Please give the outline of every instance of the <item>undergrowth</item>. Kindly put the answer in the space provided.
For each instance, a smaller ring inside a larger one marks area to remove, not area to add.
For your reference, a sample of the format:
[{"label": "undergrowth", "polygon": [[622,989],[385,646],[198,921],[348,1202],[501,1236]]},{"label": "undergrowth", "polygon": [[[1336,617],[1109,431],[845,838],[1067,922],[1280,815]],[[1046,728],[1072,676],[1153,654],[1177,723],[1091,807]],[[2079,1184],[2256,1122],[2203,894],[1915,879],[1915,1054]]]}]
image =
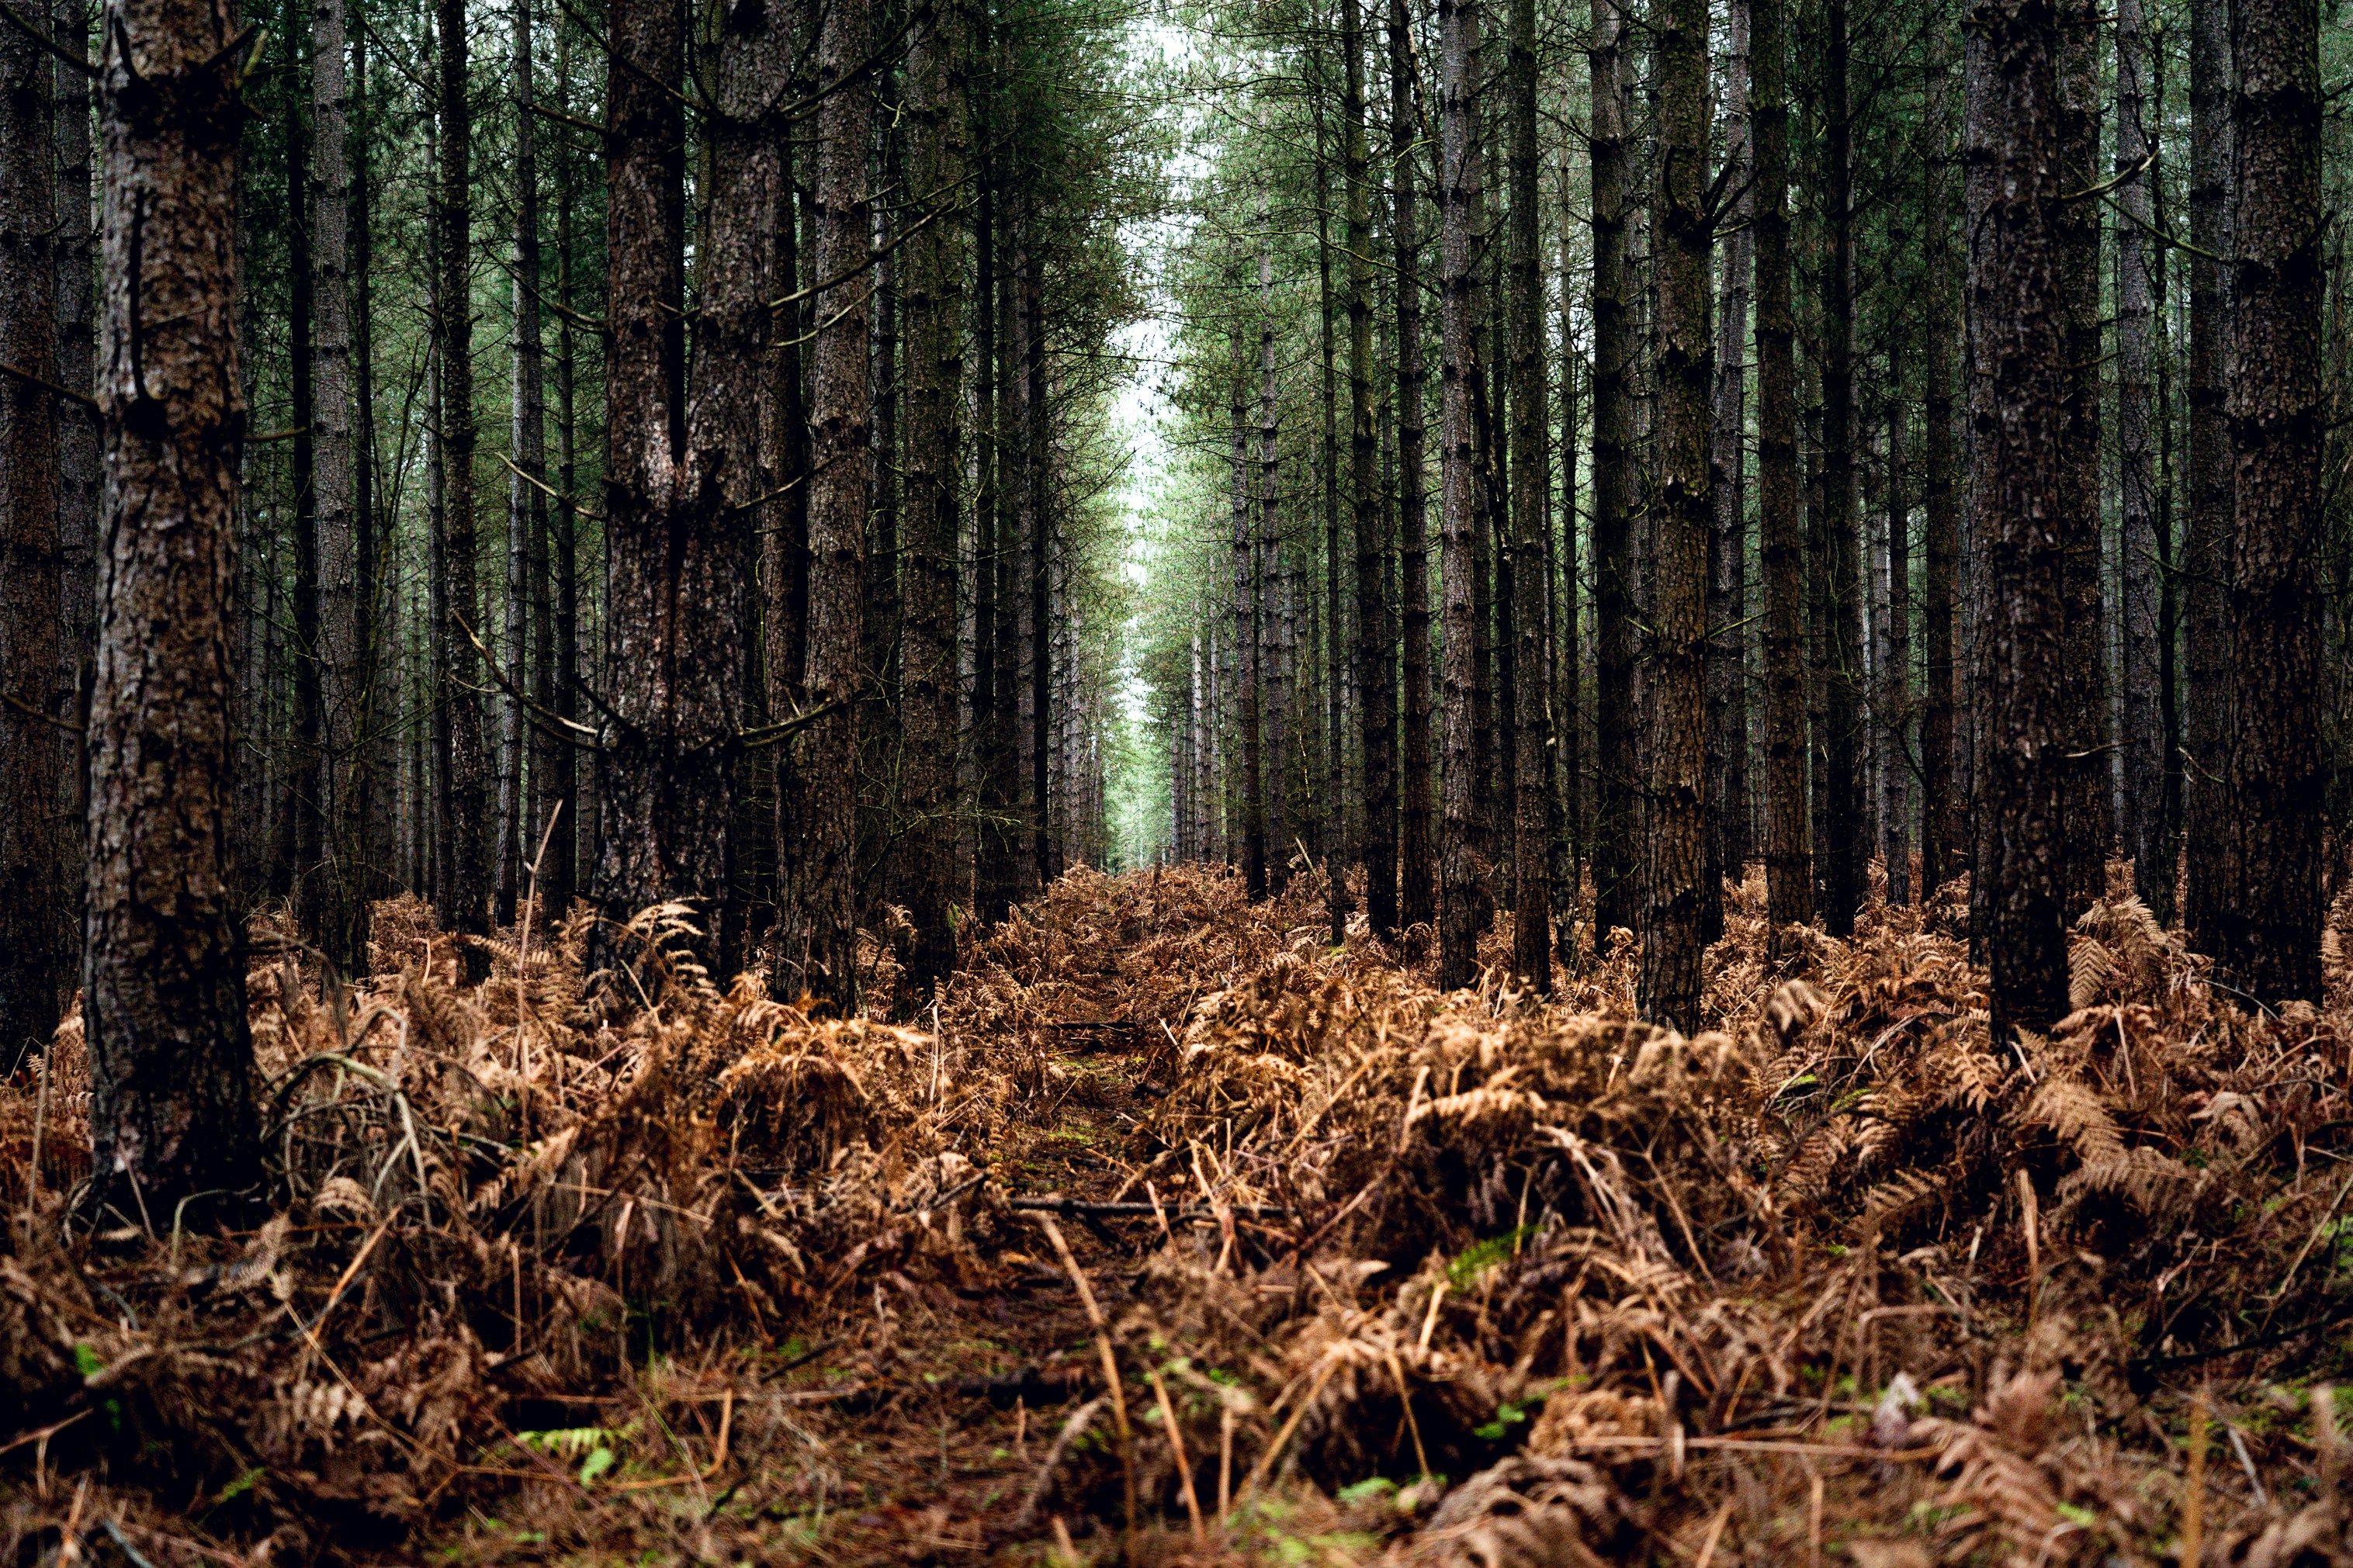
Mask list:
[{"label": "undergrowth", "polygon": [[[0,1093],[0,1152],[23,1182],[0,1274],[0,1513],[19,1561],[382,1560],[807,1560],[1588,1563],[2352,1563],[2333,1381],[2353,1348],[2353,1131],[2346,973],[2331,930],[2326,1005],[2251,1010],[2116,883],[2073,937],[2073,1013],[2046,1036],[1996,1043],[1966,942],[1966,889],[1910,909],[1873,901],[1852,942],[1767,933],[1757,879],[1730,899],[1696,1038],[1641,1021],[1624,934],[1544,1002],[1501,983],[1439,994],[1419,935],[1325,945],[1317,875],[1254,907],[1226,873],[1193,869],[1067,878],[965,948],[955,984],[906,1022],[825,1019],[701,970],[678,906],[631,922],[628,972],[586,975],[586,916],[480,943],[491,978],[467,985],[461,944],[411,900],[378,910],[372,979],[325,988],[280,931],[248,979],[272,1186],[266,1222],[231,1233],[86,1206],[87,1101],[78,1021]],[[888,937],[866,944],[880,1013],[896,990]]]}]

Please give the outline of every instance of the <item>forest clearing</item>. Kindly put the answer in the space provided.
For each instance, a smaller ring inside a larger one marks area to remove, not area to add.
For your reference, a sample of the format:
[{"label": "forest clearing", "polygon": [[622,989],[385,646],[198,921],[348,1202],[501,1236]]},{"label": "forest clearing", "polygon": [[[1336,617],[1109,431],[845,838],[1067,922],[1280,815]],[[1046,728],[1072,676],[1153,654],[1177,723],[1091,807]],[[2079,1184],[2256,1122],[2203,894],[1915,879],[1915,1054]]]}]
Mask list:
[{"label": "forest clearing", "polygon": [[652,1009],[616,1014],[581,984],[582,931],[501,936],[479,987],[418,905],[378,912],[378,978],[323,1009],[289,957],[258,963],[249,989],[285,1209],[237,1240],[127,1228],[60,1251],[53,1226],[88,1158],[80,1096],[9,1090],[0,1119],[10,1169],[40,1149],[41,1186],[0,1269],[16,1444],[6,1523],[25,1560],[138,1561],[1473,1563],[2340,1562],[2347,1456],[2326,1373],[2342,1318],[2347,975],[2332,955],[2328,1011],[2240,1012],[2126,891],[2096,905],[2073,938],[2072,1016],[2000,1051],[1948,903],[1866,910],[1852,943],[1817,940],[1804,981],[1776,980],[1754,878],[1711,957],[1707,1033],[1690,1039],[1636,1021],[1626,951],[1545,1002],[1489,983],[1449,997],[1363,932],[1326,949],[1313,876],[1275,902],[1247,905],[1230,871],[1076,872],[991,933],[940,997],[935,1031],[809,1017],[708,977],[653,911]]}]

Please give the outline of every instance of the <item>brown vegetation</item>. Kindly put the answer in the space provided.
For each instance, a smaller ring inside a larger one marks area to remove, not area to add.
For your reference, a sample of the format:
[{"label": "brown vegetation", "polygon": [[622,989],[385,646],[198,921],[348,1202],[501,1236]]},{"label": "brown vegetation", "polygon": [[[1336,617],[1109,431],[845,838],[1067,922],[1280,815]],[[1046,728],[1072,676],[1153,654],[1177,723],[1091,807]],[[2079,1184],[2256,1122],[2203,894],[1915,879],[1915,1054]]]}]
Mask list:
[{"label": "brown vegetation", "polygon": [[[1037,1561],[1039,1552],[1150,1561],[2329,1563],[2348,1561],[2342,1445],[2327,1386],[2353,1295],[2343,1276],[2348,981],[2332,946],[2329,1007],[2248,1013],[2116,881],[2072,938],[2073,1013],[2049,1037],[1994,1044],[1957,887],[1922,909],[1869,904],[1852,942],[1813,936],[1793,978],[1767,963],[1761,874],[1729,900],[1695,1038],[1636,1021],[1630,943],[1543,1005],[1505,986],[1508,931],[1488,934],[1482,986],[1449,995],[1364,932],[1326,948],[1318,875],[1254,906],[1228,873],[1077,871],[976,943],[924,1029],[816,1017],[705,973],[682,907],[649,910],[614,942],[637,968],[586,977],[586,919],[484,939],[448,935],[414,900],[378,907],[372,980],[337,999],[281,931],[259,929],[249,985],[273,1204],[255,1229],[195,1235],[161,1212],[70,1219],[89,1149],[78,1023],[0,1098],[6,1168],[37,1172],[0,1260],[0,1487],[19,1561],[412,1558],[434,1547],[467,1561]],[[878,1007],[898,973],[890,940],[862,944]],[[464,985],[460,946],[478,943],[491,978]]]}]

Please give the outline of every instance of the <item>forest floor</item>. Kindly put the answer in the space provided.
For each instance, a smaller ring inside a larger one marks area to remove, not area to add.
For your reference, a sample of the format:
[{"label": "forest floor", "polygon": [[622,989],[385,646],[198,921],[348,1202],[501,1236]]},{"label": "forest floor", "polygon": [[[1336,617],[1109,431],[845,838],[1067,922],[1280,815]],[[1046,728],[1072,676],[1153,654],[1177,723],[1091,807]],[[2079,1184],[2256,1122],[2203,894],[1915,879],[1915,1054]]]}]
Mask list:
[{"label": "forest floor", "polygon": [[[370,983],[326,995],[286,943],[251,973],[277,1210],[255,1229],[195,1237],[143,1214],[79,1221],[68,1194],[87,1168],[79,1028],[0,1092],[0,1159],[38,1174],[0,1256],[0,1531],[13,1562],[904,1563],[2353,1563],[2345,1444],[2330,1385],[2353,1359],[2353,1016],[2332,930],[2327,1006],[2248,1013],[2122,892],[2093,909],[2073,937],[2075,1013],[2046,1038],[1994,1046],[1957,900],[1868,911],[1852,942],[1813,934],[1769,954],[1752,880],[1710,957],[1706,1032],[1691,1040],[1637,1021],[1625,942],[1542,1003],[1498,985],[1441,996],[1414,943],[1324,942],[1318,879],[1254,906],[1225,873],[1076,871],[981,941],[921,1026],[819,1019],[700,971],[681,909],[651,910],[630,928],[647,958],[624,980],[584,976],[585,928],[503,933],[477,987],[422,905],[384,907]],[[896,984],[888,942],[868,944],[879,1009]]]}]

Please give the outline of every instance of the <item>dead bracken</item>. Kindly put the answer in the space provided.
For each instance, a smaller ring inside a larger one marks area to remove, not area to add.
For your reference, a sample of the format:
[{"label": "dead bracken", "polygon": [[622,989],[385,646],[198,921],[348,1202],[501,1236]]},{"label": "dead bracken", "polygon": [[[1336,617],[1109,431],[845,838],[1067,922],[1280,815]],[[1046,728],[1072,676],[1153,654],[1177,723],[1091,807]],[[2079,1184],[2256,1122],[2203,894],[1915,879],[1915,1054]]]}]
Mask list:
[{"label": "dead bracken", "polygon": [[[586,916],[484,942],[490,978],[465,985],[459,944],[414,900],[378,910],[372,979],[337,994],[288,942],[262,941],[248,983],[272,1184],[267,1209],[234,1233],[75,1204],[89,1162],[78,1021],[0,1096],[15,1221],[0,1268],[0,1482],[19,1561],[377,1560],[1039,1561],[1162,1562],[2348,1563],[2337,1377],[2352,1309],[2347,978],[2332,931],[2327,1007],[2248,1008],[2116,883],[2072,936],[2073,1016],[2011,1049],[1993,1044],[1957,888],[1919,909],[1870,904],[1851,943],[1817,936],[1768,955],[1758,877],[1729,906],[1696,1038],[1637,1021],[1625,943],[1542,1005],[1487,978],[1454,994],[1358,929],[1341,951],[1323,942],[1319,873],[1254,906],[1222,870],[1075,871],[978,941],[923,1027],[826,1018],[771,1000],[759,973],[723,986],[694,960],[687,908],[649,909],[617,942],[635,965],[588,977]],[[896,962],[887,935],[861,950],[881,999]]]}]

